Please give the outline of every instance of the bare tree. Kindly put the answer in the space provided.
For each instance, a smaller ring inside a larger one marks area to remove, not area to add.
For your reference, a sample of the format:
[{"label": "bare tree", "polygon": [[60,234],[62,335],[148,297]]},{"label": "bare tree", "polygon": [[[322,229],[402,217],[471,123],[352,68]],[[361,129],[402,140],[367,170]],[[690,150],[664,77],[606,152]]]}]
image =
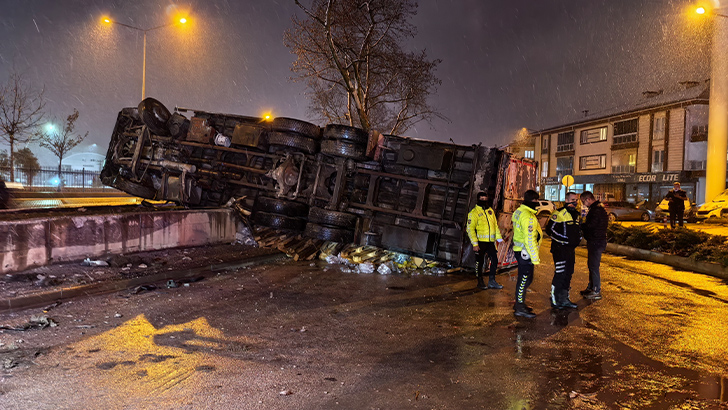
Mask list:
[{"label": "bare tree", "polygon": [[298,0],[294,1],[307,14],[307,19],[292,18],[294,27],[285,33],[284,42],[297,57],[292,68],[298,79],[306,80],[311,93],[311,110],[323,119],[333,123],[347,123],[367,130],[374,129],[393,134],[402,133],[422,119],[431,123],[434,118],[447,119],[428,104],[428,96],[436,91],[441,82],[433,73],[441,60],[428,60],[425,51],[405,52],[400,43],[416,35],[416,28],[408,20],[416,14],[417,6],[416,0],[312,0],[310,7],[306,7]]},{"label": "bare tree", "polygon": [[75,132],[75,123],[79,117],[79,113],[75,108],[73,113],[67,117],[61,130],[57,131],[54,129],[50,131],[44,132],[38,134],[40,146],[49,150],[59,159],[58,169],[59,191],[62,186],[62,162],[66,154],[82,142],[88,135],[87,131],[83,136]]},{"label": "bare tree", "polygon": [[14,147],[16,143],[27,143],[31,141],[34,135],[33,131],[40,125],[43,119],[45,103],[44,96],[44,90],[37,91],[24,81],[20,74],[12,73],[6,84],[0,88],[0,137],[10,145],[9,156],[10,180],[14,182]]}]

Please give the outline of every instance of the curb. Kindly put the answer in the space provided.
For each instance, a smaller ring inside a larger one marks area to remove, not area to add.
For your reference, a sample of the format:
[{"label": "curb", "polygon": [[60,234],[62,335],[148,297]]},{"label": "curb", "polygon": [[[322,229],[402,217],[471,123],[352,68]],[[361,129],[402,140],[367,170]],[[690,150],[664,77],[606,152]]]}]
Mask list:
[{"label": "curb", "polygon": [[210,277],[219,272],[267,263],[276,262],[287,258],[285,254],[276,253],[271,255],[258,256],[243,261],[231,262],[178,271],[170,271],[147,276],[128,279],[114,280],[99,283],[62,288],[46,292],[0,300],[0,312],[36,307],[46,305],[56,301],[66,300],[77,297],[105,294],[124,290],[145,284],[203,276]]},{"label": "curb", "polygon": [[620,245],[608,242],[606,250],[611,253],[648,261],[661,264],[667,265],[687,271],[691,271],[708,275],[723,279],[728,279],[728,268],[718,264],[706,262],[696,261],[686,257],[664,254],[647,250]]}]

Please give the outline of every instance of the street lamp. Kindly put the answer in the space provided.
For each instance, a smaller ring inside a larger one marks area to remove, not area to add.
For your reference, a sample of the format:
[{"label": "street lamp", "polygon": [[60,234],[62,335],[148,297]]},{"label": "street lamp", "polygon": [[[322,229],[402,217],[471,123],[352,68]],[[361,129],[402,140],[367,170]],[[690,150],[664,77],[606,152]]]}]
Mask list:
[{"label": "street lamp", "polygon": [[147,32],[170,26],[180,24],[184,24],[188,22],[187,18],[181,17],[176,21],[162,25],[147,29],[144,29],[129,25],[115,21],[108,17],[103,17],[102,21],[107,24],[115,24],[139,31],[143,32],[143,62],[142,85],[142,100],[146,99],[145,98],[146,68],[146,44]]},{"label": "street lamp", "polygon": [[[725,52],[728,47],[728,22],[722,19],[714,19],[713,42],[712,46],[709,109],[708,138],[707,145],[705,202],[711,201],[726,189],[726,179],[728,144],[728,57]],[[714,8],[709,11],[702,7],[696,9],[697,14],[715,16],[724,18],[728,16],[714,12],[721,6],[720,0],[713,0]]]}]

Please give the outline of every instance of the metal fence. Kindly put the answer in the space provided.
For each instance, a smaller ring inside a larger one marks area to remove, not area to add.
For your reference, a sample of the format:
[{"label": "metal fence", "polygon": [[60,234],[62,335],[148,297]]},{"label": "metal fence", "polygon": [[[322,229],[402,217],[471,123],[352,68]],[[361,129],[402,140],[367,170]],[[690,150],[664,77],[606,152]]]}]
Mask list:
[{"label": "metal fence", "polygon": [[[104,188],[99,177],[99,171],[95,170],[62,170],[59,177],[58,169],[42,167],[38,169],[30,169],[19,167],[14,167],[14,182],[23,185],[25,189],[42,188],[57,188],[61,187],[74,188],[92,189]],[[7,182],[11,182],[10,177],[10,167],[0,167],[0,177]]]}]

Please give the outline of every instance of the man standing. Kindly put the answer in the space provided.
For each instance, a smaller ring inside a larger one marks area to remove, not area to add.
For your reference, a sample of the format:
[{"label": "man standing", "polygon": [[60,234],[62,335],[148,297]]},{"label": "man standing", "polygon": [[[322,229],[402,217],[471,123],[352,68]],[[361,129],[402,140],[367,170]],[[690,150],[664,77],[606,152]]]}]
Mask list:
[{"label": "man standing", "polygon": [[[492,208],[492,202],[486,192],[480,192],[476,198],[476,206],[472,209],[468,215],[467,225],[466,229],[476,255],[476,261],[477,287],[480,289],[501,289],[504,287],[497,283],[495,277],[498,261],[496,245],[503,241],[498,226],[496,215]],[[482,273],[486,254],[490,262],[489,273],[489,281],[487,285],[484,282]]]},{"label": "man standing", "polygon": [[587,242],[588,258],[587,263],[589,271],[589,283],[586,289],[580,293],[585,298],[593,300],[598,300],[602,298],[601,292],[600,269],[601,257],[606,247],[607,242],[606,237],[608,222],[608,215],[602,204],[596,200],[592,192],[586,191],[580,194],[580,198],[584,206],[589,208],[585,221],[581,226],[584,237]]},{"label": "man standing", "polygon": [[668,200],[668,206],[671,228],[675,228],[676,222],[676,218],[679,224],[679,227],[683,227],[683,218],[685,210],[685,200],[687,200],[687,195],[685,191],[680,189],[680,182],[675,182],[673,186],[673,190],[669,191],[665,198]]},{"label": "man standing", "polygon": [[580,215],[577,209],[578,195],[572,191],[565,194],[565,206],[553,212],[546,226],[546,232],[551,238],[551,250],[555,266],[555,273],[552,281],[551,294],[551,306],[556,309],[577,308],[577,305],[570,301],[569,294],[571,279],[574,271],[575,257],[575,249],[581,241],[581,231],[579,221]]},{"label": "man standing", "polygon": [[534,266],[540,263],[539,251],[542,235],[541,227],[535,215],[539,194],[533,190],[527,190],[524,194],[523,204],[512,214],[513,234],[513,250],[518,263],[518,275],[516,287],[516,301],[514,307],[514,315],[532,319],[535,315],[530,307],[526,306],[525,301],[526,292],[533,279],[534,271]]}]

